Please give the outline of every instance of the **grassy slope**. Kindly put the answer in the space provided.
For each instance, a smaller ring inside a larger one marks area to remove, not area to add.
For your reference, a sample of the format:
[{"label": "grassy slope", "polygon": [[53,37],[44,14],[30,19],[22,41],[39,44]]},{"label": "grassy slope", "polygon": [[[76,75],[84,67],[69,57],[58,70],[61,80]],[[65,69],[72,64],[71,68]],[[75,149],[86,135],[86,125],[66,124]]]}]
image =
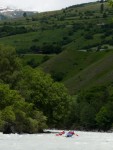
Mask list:
[{"label": "grassy slope", "polygon": [[[12,46],[16,48],[16,50],[20,50],[24,52],[29,52],[30,47],[33,45],[41,46],[45,43],[51,43],[49,44],[58,43],[62,43],[63,38],[68,38],[68,42],[62,46],[63,52],[50,59],[41,65],[42,69],[47,72],[58,75],[61,74],[63,79],[62,82],[67,86],[70,91],[70,93],[75,94],[79,90],[83,88],[89,87],[94,84],[107,83],[113,80],[111,76],[112,72],[112,63],[110,63],[112,59],[112,55],[113,55],[112,51],[108,52],[87,52],[77,51],[83,49],[83,47],[90,45],[93,47],[92,45],[99,44],[103,40],[102,37],[105,33],[98,33],[94,32],[92,39],[85,39],[84,35],[91,32],[82,28],[73,30],[74,25],[77,23],[83,24],[84,25],[91,24],[95,27],[94,30],[101,27],[96,24],[107,23],[112,21],[112,14],[109,13],[108,18],[103,18],[103,14],[100,13],[100,3],[90,3],[85,5],[75,6],[58,11],[48,12],[34,15],[35,20],[33,22],[31,18],[28,20],[22,18],[19,20],[13,20],[9,23],[13,26],[23,26],[29,29],[33,29],[34,31],[31,30],[27,33],[20,34],[3,37],[0,38],[0,44],[8,45]],[[29,60],[33,59],[40,64],[43,60],[43,55],[36,55],[24,55],[23,60],[24,58],[24,63],[28,62]],[[84,15],[88,11],[92,11],[94,15]],[[110,34],[104,39],[112,39],[112,34]],[[108,14],[108,6],[109,5],[105,4],[105,9]],[[113,46],[108,45],[112,50]],[[0,22],[1,27],[4,23]],[[82,18],[80,17],[82,13]],[[91,28],[88,29],[91,30]]]},{"label": "grassy slope", "polygon": [[[83,44],[85,46],[91,44],[95,44],[101,42],[101,34],[95,34],[93,39],[89,40],[84,39],[83,36],[81,39],[80,34],[82,33],[82,29],[81,31],[75,33],[74,36],[76,40],[72,42],[65,46],[65,51],[40,66],[45,70],[45,71],[53,74],[53,73],[58,75],[59,73],[63,73],[63,80],[62,82],[66,85],[70,92],[70,93],[74,94],[78,91],[84,88],[87,88],[94,85],[101,84],[107,84],[113,80],[112,74],[113,72],[113,67],[112,63],[113,57],[113,52],[111,51],[105,52],[107,51],[99,52],[89,52],[91,53],[85,52],[79,52],[75,50],[80,49],[82,49]],[[82,12],[82,11],[86,10],[90,10],[95,9],[98,13],[99,7],[100,9],[100,4],[96,4],[96,5],[93,3],[88,5],[84,7],[78,7],[77,9]],[[111,18],[107,19],[102,18],[101,17],[100,22],[109,22]],[[97,23],[100,21],[97,19],[93,19],[92,17],[92,21],[90,18],[90,21]],[[85,20],[83,21],[87,23],[87,20]],[[105,38],[110,38],[110,35],[107,37]],[[80,22],[80,20],[77,21]],[[112,49],[112,47],[109,48]]]},{"label": "grassy slope", "polygon": [[21,58],[24,65],[28,65],[26,64],[30,61],[33,61],[36,65],[40,65],[42,62],[46,61],[45,58],[45,56],[47,60],[48,60],[55,56],[56,55],[51,55],[37,54],[23,54],[25,55],[21,55]]},{"label": "grassy slope", "polygon": [[[59,37],[60,38],[61,31],[56,30],[54,35],[53,36],[53,31],[44,31],[43,34],[39,31],[37,32],[32,32],[24,34],[16,35],[14,35],[6,37],[0,38],[0,43],[6,45],[14,46],[17,50],[22,49],[27,49],[31,47],[33,45],[40,45],[44,42],[46,41],[47,42],[52,41],[50,42],[54,41],[53,42],[57,40],[58,41],[59,39],[55,37]],[[34,39],[36,39],[39,41],[37,42],[33,42]]]},{"label": "grassy slope", "polygon": [[70,50],[65,50],[65,51],[53,58],[46,62],[41,65],[42,68],[47,72],[61,72],[65,74],[64,81],[70,78],[75,74],[82,70],[91,64],[95,62],[101,58],[107,53],[105,52],[96,52],[98,53],[90,52],[86,52]]},{"label": "grassy slope", "polygon": [[[94,39],[90,41],[82,38],[81,34],[85,32],[81,30],[77,31],[75,31],[70,37],[68,34],[72,29],[73,24],[76,23],[83,23],[85,24],[90,23],[94,23],[94,25],[95,25],[100,22],[100,23],[104,21],[105,22],[111,20],[111,18],[110,16],[107,18],[106,19],[101,16],[103,15],[99,13],[100,9],[100,3],[90,3],[86,5],[81,5],[78,7],[74,6],[67,9],[63,9],[66,11],[64,13],[63,10],[59,11],[48,12],[46,13],[42,13],[34,15],[34,19],[35,17],[36,21],[32,21],[32,18],[28,19],[30,20],[23,19],[8,21],[9,25],[14,26],[18,26],[16,27],[23,26],[27,28],[35,31],[30,31],[27,33],[20,34],[3,37],[0,38],[0,44],[8,45],[13,46],[18,50],[25,51],[29,51],[29,50],[32,45],[36,45],[40,46],[44,43],[52,43],[56,42],[60,43],[62,41],[63,37],[69,37],[70,41],[68,44],[70,43],[70,48],[74,46],[78,47],[78,49],[80,49],[84,46],[90,44],[88,43],[94,44],[92,43],[97,43],[97,41],[100,41],[100,37],[95,37],[94,35]],[[86,12],[87,11],[94,11],[94,12],[93,16],[89,16],[88,15],[89,19],[83,18],[81,20],[80,15],[82,13],[84,17],[84,12]],[[2,26],[5,24],[2,22],[1,21],[0,26]],[[105,6],[105,9],[108,8],[107,3]],[[99,16],[99,18],[96,18],[96,16]],[[37,40],[35,43],[34,40]],[[81,43],[82,41],[82,45],[81,47]],[[64,17],[63,18],[63,19],[60,18]],[[83,41],[83,39],[84,40],[84,44]],[[76,38],[76,42],[75,40]]]},{"label": "grassy slope", "polygon": [[70,91],[73,95],[74,94],[79,90],[84,89],[82,88],[87,88],[91,86],[99,85],[108,84],[113,81],[113,65],[112,61],[113,59],[113,53],[112,51],[107,53],[105,54],[107,55],[103,55],[105,56],[101,58],[97,61],[93,63],[80,72],[76,74],[76,75],[64,82],[64,83]]},{"label": "grassy slope", "polygon": [[[57,75],[60,73],[64,73],[63,82],[66,86],[69,89],[70,93],[75,94],[78,90],[94,85],[99,84],[103,84],[108,83],[113,80],[113,77],[111,76],[113,71],[113,66],[112,62],[113,58],[113,53],[112,51],[92,52],[79,52],[71,50],[70,51],[66,50],[68,51],[65,51],[53,58],[41,65],[42,68],[47,72],[56,73]],[[109,77],[110,76],[112,77]]]}]

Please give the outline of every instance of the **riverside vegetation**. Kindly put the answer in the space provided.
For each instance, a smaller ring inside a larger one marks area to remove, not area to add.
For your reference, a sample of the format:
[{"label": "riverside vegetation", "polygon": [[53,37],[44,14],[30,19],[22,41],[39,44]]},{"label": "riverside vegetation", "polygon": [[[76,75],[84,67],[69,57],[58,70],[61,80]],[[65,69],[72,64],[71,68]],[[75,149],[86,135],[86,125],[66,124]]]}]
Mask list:
[{"label": "riverside vegetation", "polygon": [[44,128],[80,129],[84,130],[102,130],[107,131],[113,127],[113,62],[112,64],[113,56],[113,24],[112,20],[113,14],[113,9],[109,7],[108,2],[99,2],[77,5],[62,10],[43,13],[37,13],[32,16],[27,16],[13,20],[0,21],[0,101],[0,131],[7,133],[33,133],[42,132]]}]

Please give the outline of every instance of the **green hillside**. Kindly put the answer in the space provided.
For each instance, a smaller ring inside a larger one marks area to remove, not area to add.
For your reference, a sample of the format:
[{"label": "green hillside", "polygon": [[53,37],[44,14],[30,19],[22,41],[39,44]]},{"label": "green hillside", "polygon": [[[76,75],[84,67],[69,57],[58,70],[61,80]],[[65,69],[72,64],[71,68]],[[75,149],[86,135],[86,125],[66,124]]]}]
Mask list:
[{"label": "green hillside", "polygon": [[110,51],[92,52],[85,52],[69,51],[65,51],[57,56],[53,58],[41,65],[41,66],[46,72],[50,72],[55,79],[63,82],[66,86],[69,89],[70,93],[75,94],[80,90],[84,88],[86,89],[87,88],[90,86],[99,85],[109,83],[113,80],[112,76],[113,68],[112,59],[113,61],[113,52],[112,50]]},{"label": "green hillside", "polygon": [[46,72],[50,72],[54,74],[51,75],[55,75],[56,73],[56,77],[61,74],[65,76],[63,76],[63,81],[65,81],[71,78],[71,77],[79,72],[80,72],[85,69],[85,68],[93,63],[94,63],[102,58],[106,55],[106,54],[105,50],[104,52],[86,52],[70,50],[65,50],[65,51],[53,58],[46,62],[41,65],[41,66]]},{"label": "green hillside", "polygon": [[100,2],[90,3],[72,6],[61,10],[41,13],[37,13],[32,16],[26,16],[12,20],[0,21],[0,131],[6,133],[34,133],[43,132],[43,129],[48,128],[80,130],[107,131],[113,128],[113,48],[113,8],[109,7],[107,2],[102,3],[102,1]]},{"label": "green hillside", "polygon": [[[46,53],[45,51],[49,49],[48,46],[51,46],[51,52],[48,53],[58,53],[53,51],[57,47],[60,48],[62,52],[67,47],[75,49],[75,50],[80,49],[88,49],[99,45],[100,44],[106,44],[107,42],[111,43],[110,42],[112,35],[108,35],[112,25],[112,18],[113,12],[111,8],[109,7],[107,3],[104,3],[104,10],[105,11],[101,12],[100,7],[101,3],[97,2],[96,3],[92,3],[77,5],[58,11],[48,12],[42,13],[38,13],[33,16],[25,18],[18,19],[5,21],[0,23],[0,43],[7,45],[14,46],[16,49],[18,53],[32,53],[36,52],[37,53],[41,52]],[[103,37],[105,37],[106,35],[107,33],[107,36],[103,42]]]},{"label": "green hillside", "polygon": [[83,89],[87,89],[92,86],[103,85],[109,85],[113,80],[113,66],[112,62],[113,58],[113,52],[111,52],[107,54],[102,58],[101,58],[97,61],[93,63],[86,68],[80,72],[76,74],[71,78],[64,82],[65,84],[72,94],[74,94],[79,90]]},{"label": "green hillside", "polygon": [[[87,88],[93,85],[99,84],[103,84],[107,83],[112,82],[112,78],[107,79],[112,71],[112,67],[110,63],[110,66],[108,60],[112,55],[113,43],[113,23],[112,19],[113,13],[113,9],[105,1],[102,8],[102,3],[98,2],[94,2],[90,3],[72,6],[58,11],[54,11],[41,13],[36,13],[35,15],[18,19],[5,21],[0,22],[0,44],[14,47],[21,58],[23,63],[29,65],[33,67],[40,67],[46,72],[50,73],[55,80],[62,82],[68,87],[70,93],[74,94],[78,91],[84,88]],[[109,67],[106,66],[109,65]]]}]

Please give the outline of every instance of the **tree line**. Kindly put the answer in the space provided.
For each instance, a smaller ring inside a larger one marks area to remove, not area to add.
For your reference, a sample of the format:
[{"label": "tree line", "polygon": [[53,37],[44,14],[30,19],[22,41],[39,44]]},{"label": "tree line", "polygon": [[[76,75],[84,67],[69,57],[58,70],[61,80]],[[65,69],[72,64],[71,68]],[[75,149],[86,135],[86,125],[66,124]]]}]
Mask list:
[{"label": "tree line", "polygon": [[52,79],[50,75],[46,74],[42,71],[39,69],[34,69],[28,66],[22,66],[22,64],[13,48],[1,46],[0,49],[0,131],[4,132],[5,133],[15,132],[20,133],[33,133],[42,132],[44,128],[47,128],[47,126],[52,127],[64,126],[67,115],[67,112],[69,108],[70,98],[70,97],[67,90],[64,86],[63,84],[56,82]]},{"label": "tree line", "polygon": [[113,84],[106,86],[100,86],[92,87],[89,89],[81,91],[74,96],[69,95],[68,91],[62,83],[56,82],[52,79],[50,75],[45,73],[41,70],[37,68],[33,69],[32,67],[28,66],[23,66],[14,49],[9,47],[0,46],[0,131],[6,133],[33,133],[42,132],[44,128],[74,129],[85,130],[102,130],[106,131],[111,129],[113,126]]},{"label": "tree line", "polygon": [[74,99],[72,104],[72,108],[69,116],[71,116],[70,119],[69,127],[71,123],[72,128],[77,128],[81,130],[94,130],[105,131],[110,130],[113,126],[113,108],[113,84],[111,83],[110,85],[104,86],[106,85],[100,86],[96,86],[86,90],[82,90]]}]

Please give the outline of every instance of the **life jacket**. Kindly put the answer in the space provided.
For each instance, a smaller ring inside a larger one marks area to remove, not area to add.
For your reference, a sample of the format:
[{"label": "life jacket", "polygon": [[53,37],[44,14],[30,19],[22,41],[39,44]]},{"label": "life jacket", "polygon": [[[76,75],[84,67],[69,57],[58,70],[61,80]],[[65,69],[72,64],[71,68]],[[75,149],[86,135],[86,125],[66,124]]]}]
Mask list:
[{"label": "life jacket", "polygon": [[74,131],[69,131],[66,136],[67,137],[71,137],[75,134]]}]

